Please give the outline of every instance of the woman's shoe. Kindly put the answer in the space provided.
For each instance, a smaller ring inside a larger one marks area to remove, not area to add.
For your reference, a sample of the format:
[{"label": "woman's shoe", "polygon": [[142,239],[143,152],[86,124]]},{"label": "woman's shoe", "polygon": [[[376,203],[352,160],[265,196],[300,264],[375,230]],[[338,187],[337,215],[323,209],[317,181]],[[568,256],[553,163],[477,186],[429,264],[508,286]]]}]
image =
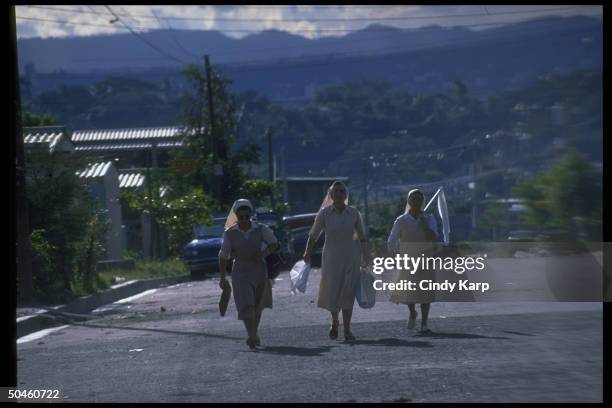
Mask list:
[{"label": "woman's shoe", "polygon": [[251,350],[254,350],[256,347],[255,341],[253,339],[249,338],[246,341],[247,344]]},{"label": "woman's shoe", "polygon": [[429,334],[433,332],[428,328],[427,324],[421,324],[421,328],[420,333],[423,334]]},{"label": "woman's shoe", "polygon": [[261,346],[261,340],[259,336],[257,335],[255,338],[254,342],[256,346]]},{"label": "woman's shoe", "polygon": [[356,340],[352,333],[350,332],[346,333],[345,332],[344,337],[346,342],[352,342]]},{"label": "woman's shoe", "polygon": [[332,324],[330,329],[329,334],[330,339],[334,340],[337,339],[338,335],[338,329],[339,323],[335,323],[337,324]]}]

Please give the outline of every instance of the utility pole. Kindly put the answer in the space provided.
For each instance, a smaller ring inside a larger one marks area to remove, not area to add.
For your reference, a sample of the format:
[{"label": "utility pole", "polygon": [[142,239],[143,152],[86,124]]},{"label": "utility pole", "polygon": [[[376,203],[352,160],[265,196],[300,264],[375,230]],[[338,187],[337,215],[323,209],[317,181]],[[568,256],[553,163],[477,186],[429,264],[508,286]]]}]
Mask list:
[{"label": "utility pole", "polygon": [[147,164],[146,173],[147,192],[148,204],[148,211],[149,233],[149,259],[153,259],[153,251],[154,247],[153,243],[154,231],[154,221],[152,215],[152,185],[151,174],[150,170],[151,160],[150,156]]},{"label": "utility pole", "polygon": [[[16,139],[16,157],[15,170],[17,207],[16,212],[17,243],[16,248],[17,271],[20,281],[19,295],[25,300],[30,300],[32,293],[32,272],[30,254],[29,219],[28,205],[25,187],[25,167],[23,147],[23,139],[21,123],[21,109],[19,87],[19,77],[16,29],[15,6],[11,5],[9,10],[10,16],[9,30],[10,28],[12,68],[13,74],[11,82],[11,100],[15,113],[13,135]],[[13,387],[17,386],[16,316],[16,296],[17,292],[15,271],[11,268],[9,272],[10,280],[5,290],[8,291],[9,307],[9,324],[8,336],[5,336],[4,344],[9,350],[9,363],[6,367],[7,386]]]},{"label": "utility pole", "polygon": [[[162,258],[160,239],[161,232],[158,224],[155,220],[154,223],[155,249],[156,258]],[[153,174],[157,174],[158,162],[158,157],[157,142],[153,141],[152,143],[151,156],[151,166],[153,170]],[[153,187],[157,198],[161,196],[160,185],[154,185]]]},{"label": "utility pole", "polygon": [[209,60],[209,55],[204,55],[207,87],[209,113],[210,129],[210,136],[213,170],[213,189],[216,197],[220,204],[223,200],[221,190],[221,186],[223,174],[223,170],[222,165],[217,163],[218,155],[218,145],[216,137],[216,133],[214,113],[213,96],[213,88],[211,78],[211,70]]},{"label": "utility pole", "polygon": [[[274,185],[275,180],[274,179],[274,170],[272,142],[272,129],[268,127],[266,131],[267,140],[268,148],[268,162],[269,178],[270,182]],[[275,205],[275,200],[274,189],[272,189],[270,197],[272,207],[276,206]]]}]

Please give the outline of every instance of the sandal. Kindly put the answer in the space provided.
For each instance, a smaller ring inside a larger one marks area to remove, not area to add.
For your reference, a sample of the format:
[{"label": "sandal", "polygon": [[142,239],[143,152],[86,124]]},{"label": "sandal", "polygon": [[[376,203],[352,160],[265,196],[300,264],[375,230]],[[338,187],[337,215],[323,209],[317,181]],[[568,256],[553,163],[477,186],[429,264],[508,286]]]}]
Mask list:
[{"label": "sandal", "polygon": [[256,348],[255,341],[253,339],[249,338],[246,341],[246,343],[252,351],[253,350]]},{"label": "sandal", "polygon": [[344,334],[345,341],[348,342],[352,342],[356,340],[356,339],[351,332],[348,332]]},{"label": "sandal", "polygon": [[336,324],[332,324],[330,328],[329,335],[330,339],[334,340],[337,339],[338,335],[338,330],[339,322],[336,322]]}]

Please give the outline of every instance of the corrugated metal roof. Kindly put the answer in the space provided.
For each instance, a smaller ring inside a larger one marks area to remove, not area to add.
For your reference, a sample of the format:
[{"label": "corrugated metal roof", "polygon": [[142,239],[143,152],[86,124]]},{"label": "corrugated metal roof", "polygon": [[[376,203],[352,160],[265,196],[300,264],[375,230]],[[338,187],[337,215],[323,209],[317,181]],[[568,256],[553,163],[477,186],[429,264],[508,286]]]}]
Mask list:
[{"label": "corrugated metal roof", "polygon": [[144,183],[145,176],[141,174],[137,173],[126,173],[122,174],[119,174],[119,188],[136,188],[141,187]]},{"label": "corrugated metal roof", "polygon": [[[86,143],[80,143],[75,148],[76,151],[91,151],[124,150],[139,150],[150,149],[153,147],[151,142],[141,141],[143,142],[132,141],[134,142],[126,142]],[[160,141],[155,144],[159,148],[163,148],[180,147],[184,144],[179,139],[174,141]]]},{"label": "corrugated metal roof", "polygon": [[102,129],[80,130],[75,130],[72,135],[72,141],[77,143],[88,142],[115,141],[131,141],[145,139],[168,138],[179,138],[183,128],[182,126],[172,126],[170,127],[129,128],[125,129]]},{"label": "corrugated metal roof", "polygon": [[27,127],[23,129],[24,143],[30,145],[47,145],[50,152],[54,151],[58,144],[65,136],[65,130],[63,126],[50,126],[46,127]]},{"label": "corrugated metal roof", "polygon": [[76,173],[81,178],[93,178],[104,177],[113,163],[109,161],[110,162],[98,163],[90,163],[86,169]]}]

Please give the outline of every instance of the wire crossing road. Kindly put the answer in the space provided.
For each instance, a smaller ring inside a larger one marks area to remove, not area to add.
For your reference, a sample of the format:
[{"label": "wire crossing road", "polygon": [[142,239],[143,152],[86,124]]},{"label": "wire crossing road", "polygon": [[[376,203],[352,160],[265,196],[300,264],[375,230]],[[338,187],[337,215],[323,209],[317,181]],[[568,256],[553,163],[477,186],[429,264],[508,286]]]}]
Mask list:
[{"label": "wire crossing road", "polygon": [[264,311],[260,331],[263,347],[251,352],[245,342],[246,334],[232,300],[225,317],[220,318],[217,305],[220,293],[216,279],[178,284],[90,314],[90,319],[76,321],[43,337],[18,344],[18,387],[32,389],[62,388],[66,402],[490,402],[601,402],[603,389],[602,374],[602,303],[433,303],[429,326],[433,334],[421,335],[406,328],[407,307],[379,301],[373,309],[364,310],[355,305],[352,331],[358,340],[353,344],[344,344],[341,329],[338,341],[328,339],[329,314],[315,305],[321,271],[314,269],[305,294],[290,295],[288,272],[281,274],[273,287],[274,309]]}]

